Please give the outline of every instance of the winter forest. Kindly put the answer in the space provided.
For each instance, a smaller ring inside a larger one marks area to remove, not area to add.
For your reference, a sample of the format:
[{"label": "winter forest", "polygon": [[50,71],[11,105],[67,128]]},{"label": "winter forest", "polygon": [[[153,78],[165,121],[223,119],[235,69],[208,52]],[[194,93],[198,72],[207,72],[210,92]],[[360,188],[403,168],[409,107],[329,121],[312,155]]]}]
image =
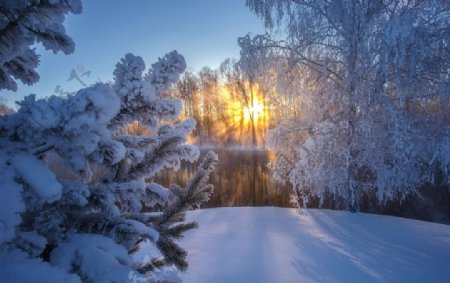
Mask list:
[{"label": "winter forest", "polygon": [[128,283],[147,282],[266,282],[450,282],[450,2],[446,0],[180,0],[162,1],[0,0],[0,282]]}]

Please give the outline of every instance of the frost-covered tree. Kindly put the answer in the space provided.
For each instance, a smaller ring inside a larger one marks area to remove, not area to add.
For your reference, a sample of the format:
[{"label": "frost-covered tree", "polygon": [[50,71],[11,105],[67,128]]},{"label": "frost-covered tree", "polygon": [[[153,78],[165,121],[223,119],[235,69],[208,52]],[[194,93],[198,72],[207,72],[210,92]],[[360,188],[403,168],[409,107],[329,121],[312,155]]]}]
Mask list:
[{"label": "frost-covered tree", "polygon": [[[196,147],[186,144],[186,137],[194,128],[196,121],[189,119],[176,123],[181,108],[178,101],[164,98],[163,93],[176,83],[186,66],[183,56],[174,51],[159,59],[144,75],[145,65],[140,57],[128,54],[117,64],[112,85],[99,84],[80,90],[75,94],[66,98],[52,96],[46,99],[36,99],[35,94],[25,97],[16,113],[0,116],[0,192],[3,204],[0,209],[0,277],[7,282],[129,282],[135,276],[156,281],[155,270],[171,264],[184,271],[187,266],[186,253],[176,242],[186,230],[196,227],[196,223],[184,223],[185,211],[199,206],[209,198],[213,188],[207,183],[218,157],[212,152],[207,154],[197,173],[184,188],[174,185],[167,189],[153,182],[151,177],[164,168],[178,168],[182,160],[193,162],[200,154]],[[149,135],[130,135],[123,129],[134,120],[148,126]],[[144,241],[149,257],[138,263],[132,256]]]},{"label": "frost-covered tree", "polygon": [[[300,195],[314,196],[323,199],[328,195],[343,199],[343,206],[353,211],[357,210],[362,197],[371,191],[375,191],[380,202],[392,199],[403,199],[431,179],[436,168],[448,176],[449,170],[449,119],[448,115],[450,86],[450,8],[447,2],[442,0],[421,1],[382,0],[378,1],[355,0],[275,0],[247,0],[247,6],[265,21],[267,28],[284,28],[285,39],[281,40],[265,36],[251,43],[261,49],[269,48],[304,69],[303,88],[327,100],[319,99],[305,105],[304,109],[310,112],[323,113],[312,120],[312,124],[292,123],[283,123],[269,136],[269,142],[278,152],[290,146],[283,144],[283,135],[296,131],[306,131],[304,138],[297,143],[292,158],[284,158],[281,153],[279,163],[274,165],[278,175],[288,177]],[[443,182],[449,184],[450,179],[446,178]],[[240,56],[244,60],[251,56]]]},{"label": "frost-covered tree", "polygon": [[0,1],[0,89],[17,90],[17,86],[16,79],[25,84],[30,85],[38,81],[40,77],[36,71],[39,61],[39,56],[32,46],[36,43],[41,43],[47,50],[51,50],[55,53],[59,51],[69,54],[74,51],[75,45],[72,39],[66,35],[63,24],[66,14],[70,12],[76,14],[81,13],[82,9],[81,0],[44,0],[40,1],[30,0],[22,0],[18,1]]}]

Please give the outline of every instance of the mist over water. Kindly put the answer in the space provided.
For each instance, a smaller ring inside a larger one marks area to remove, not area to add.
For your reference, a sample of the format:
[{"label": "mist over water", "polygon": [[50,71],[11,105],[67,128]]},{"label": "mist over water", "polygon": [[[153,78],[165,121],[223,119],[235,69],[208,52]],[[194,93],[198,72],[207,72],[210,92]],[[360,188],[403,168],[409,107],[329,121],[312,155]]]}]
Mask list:
[{"label": "mist over water", "polygon": [[[289,188],[278,183],[273,179],[267,165],[271,157],[271,152],[264,150],[221,149],[220,149],[213,149],[219,155],[219,162],[211,177],[211,182],[214,186],[214,192],[210,200],[206,203],[205,207],[225,207],[248,206],[270,206],[291,207],[290,200]],[[197,171],[198,163],[192,164],[183,161],[181,168],[177,171],[168,169],[161,172],[156,176],[156,181],[166,187],[175,182],[181,186],[185,186],[190,178]],[[201,155],[199,160],[206,154],[208,150],[201,150]]]}]

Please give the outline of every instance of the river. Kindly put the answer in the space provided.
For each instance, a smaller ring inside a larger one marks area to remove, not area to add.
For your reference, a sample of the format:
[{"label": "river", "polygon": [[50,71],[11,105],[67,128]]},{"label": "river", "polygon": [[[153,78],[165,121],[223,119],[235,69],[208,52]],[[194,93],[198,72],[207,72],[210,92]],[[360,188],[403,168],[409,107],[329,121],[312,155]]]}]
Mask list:
[{"label": "river", "polygon": [[[261,150],[247,150],[213,149],[219,155],[219,162],[214,172],[211,177],[211,182],[214,186],[214,192],[211,198],[203,207],[226,207],[249,206],[271,206],[290,207],[290,201],[289,188],[285,187],[274,181],[267,166],[267,164],[273,156],[272,152]],[[157,175],[156,181],[164,186],[168,186],[172,183],[176,183],[181,186],[185,186],[187,182],[196,171],[199,162],[192,164],[183,161],[181,168],[177,171],[171,170],[164,170]],[[199,160],[208,152],[202,150]]]}]

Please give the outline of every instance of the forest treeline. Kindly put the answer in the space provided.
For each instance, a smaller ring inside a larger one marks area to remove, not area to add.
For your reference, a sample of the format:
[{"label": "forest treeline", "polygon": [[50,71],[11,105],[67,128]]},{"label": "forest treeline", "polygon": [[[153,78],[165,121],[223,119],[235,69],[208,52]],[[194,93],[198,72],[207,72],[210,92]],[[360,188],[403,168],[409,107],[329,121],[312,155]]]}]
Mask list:
[{"label": "forest treeline", "polygon": [[218,69],[212,69],[206,66],[197,73],[187,71],[167,95],[174,98],[181,99],[183,106],[182,117],[193,117],[197,123],[196,128],[190,137],[190,142],[200,145],[207,145],[231,147],[240,146],[255,146],[264,147],[267,131],[284,119],[297,118],[300,114],[298,105],[301,101],[302,97],[296,93],[290,92],[283,93],[273,87],[268,81],[275,81],[273,76],[278,75],[275,69],[270,72],[264,73],[264,77],[252,78],[246,75],[236,60],[228,58],[224,60]]}]

